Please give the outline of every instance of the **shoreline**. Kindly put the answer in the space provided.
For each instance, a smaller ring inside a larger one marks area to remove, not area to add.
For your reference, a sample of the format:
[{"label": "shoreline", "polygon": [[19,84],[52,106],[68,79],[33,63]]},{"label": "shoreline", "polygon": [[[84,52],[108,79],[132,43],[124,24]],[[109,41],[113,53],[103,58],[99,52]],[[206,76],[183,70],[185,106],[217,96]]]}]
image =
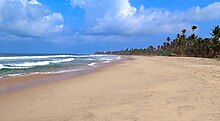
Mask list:
[{"label": "shoreline", "polygon": [[29,55],[22,55],[24,56],[17,55],[13,56],[5,55],[1,55],[0,58],[1,63],[0,64],[0,80],[3,79],[13,77],[17,77],[26,75],[41,74],[55,74],[69,72],[73,72],[91,67],[95,67],[106,63],[110,63],[114,61],[120,60],[120,59],[125,56],[102,55],[80,55],[75,54],[71,55]]},{"label": "shoreline", "polygon": [[43,121],[66,120],[73,121],[77,120],[82,121],[112,120],[119,121],[142,121],[146,120],[157,121],[169,121],[173,120],[184,121],[205,121],[209,120],[218,121],[220,118],[220,80],[220,62],[218,61],[207,59],[180,57],[155,57],[131,56],[135,59],[125,61],[102,68],[95,72],[72,78],[65,79],[60,81],[22,90],[2,96],[0,96],[0,119],[6,121]]},{"label": "shoreline", "polygon": [[9,93],[15,93],[18,91],[39,86],[43,86],[42,85],[64,80],[65,80],[78,77],[79,76],[87,75],[88,74],[93,73],[102,69],[116,64],[121,63],[124,61],[132,59],[133,58],[129,57],[126,56],[119,60],[114,61],[107,63],[99,63],[99,64],[94,66],[84,67],[81,69],[74,71],[69,71],[58,73],[48,72],[44,73],[44,72],[26,74],[17,76],[1,78],[0,81],[0,96],[2,95],[6,95]]}]

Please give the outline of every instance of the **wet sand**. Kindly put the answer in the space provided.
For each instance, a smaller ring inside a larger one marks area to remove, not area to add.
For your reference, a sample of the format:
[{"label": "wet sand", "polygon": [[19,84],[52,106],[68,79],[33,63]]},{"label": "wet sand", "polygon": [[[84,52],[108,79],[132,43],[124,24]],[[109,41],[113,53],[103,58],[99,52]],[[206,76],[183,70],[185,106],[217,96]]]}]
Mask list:
[{"label": "wet sand", "polygon": [[92,73],[46,84],[26,89],[0,96],[0,120],[3,121],[209,121],[220,121],[220,61],[208,59],[179,57],[143,57],[135,56],[133,60],[129,60],[100,69]]}]

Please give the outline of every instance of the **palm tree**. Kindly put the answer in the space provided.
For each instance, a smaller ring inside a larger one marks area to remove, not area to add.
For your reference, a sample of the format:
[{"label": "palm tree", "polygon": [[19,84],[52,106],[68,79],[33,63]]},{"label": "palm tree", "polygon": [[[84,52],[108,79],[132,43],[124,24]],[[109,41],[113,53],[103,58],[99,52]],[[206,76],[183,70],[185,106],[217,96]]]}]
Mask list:
[{"label": "palm tree", "polygon": [[171,41],[170,37],[167,37],[167,43],[166,44],[168,50],[170,47],[170,41]]},{"label": "palm tree", "polygon": [[167,43],[165,41],[163,44],[163,50],[166,50],[167,48]]},{"label": "palm tree", "polygon": [[210,38],[203,38],[199,37],[194,33],[197,28],[197,26],[192,26],[192,32],[193,32],[190,36],[186,36],[186,29],[181,30],[181,34],[177,34],[176,38],[172,40],[168,36],[166,40],[161,46],[157,46],[157,49],[152,46],[147,47],[149,48],[141,49],[133,49],[133,48],[129,50],[129,49],[119,51],[115,51],[111,52],[112,51],[104,52],[95,52],[98,54],[117,54],[124,55],[122,54],[131,55],[157,55],[162,54],[167,55],[171,53],[172,52],[182,56],[191,56],[193,55],[197,57],[220,57],[220,29],[219,24],[218,26],[214,26],[210,34],[213,36]]},{"label": "palm tree", "polygon": [[183,36],[184,35],[186,34],[186,29],[184,29],[181,31]]},{"label": "palm tree", "polygon": [[218,24],[216,27],[215,25],[213,30],[212,28],[212,33],[210,33],[211,35],[218,38],[219,40],[220,36],[220,28]]},{"label": "palm tree", "polygon": [[211,42],[210,38],[204,38],[203,41],[202,46],[203,44],[203,48],[205,52],[205,57],[212,57],[210,56],[212,51],[211,46]]},{"label": "palm tree", "polygon": [[213,30],[212,28],[212,33],[209,33],[213,36],[211,39],[212,46],[211,44],[212,52],[211,57],[215,57],[217,54],[218,53],[220,52],[220,39],[219,41],[220,35],[220,27],[219,26],[215,26]]},{"label": "palm tree", "polygon": [[180,38],[180,34],[178,32],[177,37],[178,38]]},{"label": "palm tree", "polygon": [[188,37],[187,46],[186,51],[187,49],[187,54],[190,56],[194,55],[196,58],[198,55],[198,51],[196,50],[198,50],[197,46],[198,48],[197,43],[198,45],[197,41],[197,37],[194,33],[197,28],[197,26],[192,26],[192,28],[193,34],[192,34]]},{"label": "palm tree", "polygon": [[192,25],[193,35],[194,33],[197,28],[198,27],[194,25],[193,27]]},{"label": "palm tree", "polygon": [[180,53],[183,57],[184,51],[184,49],[186,45],[186,29],[184,29],[180,32],[182,32],[182,36],[181,34],[179,41],[180,49]]},{"label": "palm tree", "polygon": [[169,38],[171,37],[167,37],[167,42],[169,43],[171,39]]}]

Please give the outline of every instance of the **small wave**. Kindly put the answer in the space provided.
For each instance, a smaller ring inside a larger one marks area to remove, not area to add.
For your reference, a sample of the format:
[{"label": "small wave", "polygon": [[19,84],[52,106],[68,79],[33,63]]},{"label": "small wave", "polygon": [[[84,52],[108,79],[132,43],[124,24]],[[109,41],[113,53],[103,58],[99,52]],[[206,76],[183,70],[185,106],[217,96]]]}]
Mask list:
[{"label": "small wave", "polygon": [[23,74],[10,74],[6,75],[6,77],[10,77],[21,76]]},{"label": "small wave", "polygon": [[76,59],[74,58],[70,58],[66,59],[58,60],[50,61],[50,63],[57,63],[70,62]]},{"label": "small wave", "polygon": [[39,59],[54,58],[62,58],[71,57],[75,57],[72,55],[52,55],[50,56],[18,56],[4,57],[0,57],[0,60],[13,60],[28,59]]},{"label": "small wave", "polygon": [[17,67],[31,67],[38,66],[42,66],[50,64],[50,61],[43,61],[41,62],[27,62],[19,64],[11,64],[9,65],[16,68]]},{"label": "small wave", "polygon": [[46,61],[32,62],[28,62],[17,64],[12,64],[4,65],[0,64],[0,69],[22,69],[31,68],[37,66],[43,66],[51,64],[54,64],[66,62],[70,62],[76,59],[72,58],[67,58],[69,59],[56,60],[50,61]]},{"label": "small wave", "polygon": [[[0,71],[3,72],[0,76],[2,78],[3,78],[8,74],[13,74],[7,76],[17,76],[21,74],[27,73],[28,74],[38,72],[44,74],[62,73],[69,72],[79,71],[83,69],[63,70],[61,69],[67,68],[71,66],[75,67],[86,64],[87,65],[91,67],[98,67],[98,64],[101,63],[105,64],[113,62],[118,60],[122,58],[120,56],[110,55],[50,55],[44,56],[4,56],[0,56],[0,66]],[[58,70],[60,69],[62,70],[60,71],[55,71]]]},{"label": "small wave", "polygon": [[63,70],[55,72],[52,73],[57,74],[63,73],[70,72],[82,71],[86,69],[73,69],[71,70]]},{"label": "small wave", "polygon": [[118,60],[120,60],[122,58],[119,56],[115,58]]},{"label": "small wave", "polygon": [[113,57],[115,55],[72,55],[72,57],[77,57],[81,58],[79,57],[83,58],[96,57],[96,58],[101,57],[108,57],[106,56],[110,57]]},{"label": "small wave", "polygon": [[108,61],[104,61],[101,63],[111,63],[111,61],[107,60]]},{"label": "small wave", "polygon": [[105,54],[101,55],[102,54],[98,55],[88,55],[91,57],[97,57],[110,56],[114,56],[112,55],[103,55]]},{"label": "small wave", "polygon": [[96,64],[96,62],[95,62],[88,64],[88,66],[95,66]]},{"label": "small wave", "polygon": [[121,57],[119,56],[112,56],[108,57],[105,57],[98,59],[102,61],[102,63],[111,63],[112,61],[116,61],[121,59]]},{"label": "small wave", "polygon": [[115,60],[112,58],[101,58],[98,60],[110,61]]},{"label": "small wave", "polygon": [[3,69],[4,67],[1,63],[0,65],[0,69]]},{"label": "small wave", "polygon": [[[81,68],[77,69],[65,70],[56,71],[48,72],[33,72],[28,74],[28,75],[41,74],[59,74],[71,72],[82,71],[86,69],[79,69]],[[26,75],[28,73],[19,73],[15,74],[9,74],[2,76],[0,76],[0,80],[1,79],[5,77],[17,77]]]},{"label": "small wave", "polygon": [[3,69],[25,69],[29,67],[22,67],[18,66],[14,67],[9,66],[5,66],[1,64],[0,65],[0,70]]},{"label": "small wave", "polygon": [[34,72],[30,74],[58,74],[70,72],[82,71],[86,69],[72,69],[70,70],[62,70],[58,71],[46,72]]},{"label": "small wave", "polygon": [[98,59],[90,58],[85,58],[87,59],[82,59],[85,60],[94,61]]},{"label": "small wave", "polygon": [[74,58],[75,57],[80,57],[78,58],[83,57],[116,57],[113,55],[48,55],[46,56],[2,56],[1,55],[0,60],[14,60],[29,59],[40,59],[55,58],[66,58],[70,57]]}]

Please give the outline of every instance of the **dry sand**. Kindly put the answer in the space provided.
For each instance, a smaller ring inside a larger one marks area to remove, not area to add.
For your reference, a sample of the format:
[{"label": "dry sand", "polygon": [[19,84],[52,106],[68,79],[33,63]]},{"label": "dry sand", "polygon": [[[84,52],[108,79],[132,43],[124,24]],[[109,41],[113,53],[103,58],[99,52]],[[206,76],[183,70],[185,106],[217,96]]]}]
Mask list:
[{"label": "dry sand", "polygon": [[33,88],[23,90],[13,93],[5,95],[0,97],[0,121],[220,121],[220,61],[207,59],[176,57],[134,57],[134,60],[129,60],[119,64],[104,68],[96,72],[70,79],[59,81]]}]

